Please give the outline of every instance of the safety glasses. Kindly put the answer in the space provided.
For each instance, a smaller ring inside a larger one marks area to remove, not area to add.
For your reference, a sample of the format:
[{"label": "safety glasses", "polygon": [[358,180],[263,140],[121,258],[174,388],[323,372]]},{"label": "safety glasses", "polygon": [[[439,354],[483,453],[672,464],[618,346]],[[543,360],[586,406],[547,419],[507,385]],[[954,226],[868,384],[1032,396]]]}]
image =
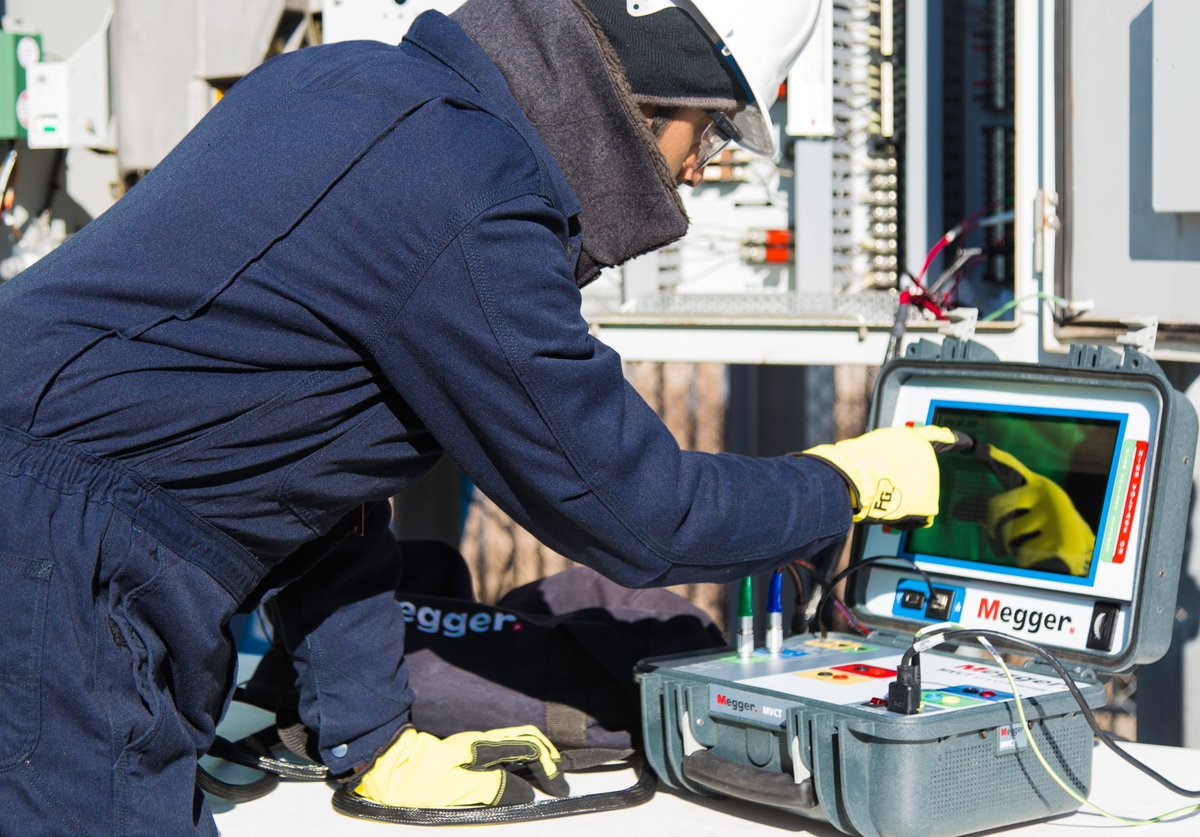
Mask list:
[{"label": "safety glasses", "polygon": [[707,111],[710,121],[701,134],[697,155],[696,170],[701,169],[714,158],[731,142],[737,142],[741,141],[743,134],[728,115],[719,111]]}]

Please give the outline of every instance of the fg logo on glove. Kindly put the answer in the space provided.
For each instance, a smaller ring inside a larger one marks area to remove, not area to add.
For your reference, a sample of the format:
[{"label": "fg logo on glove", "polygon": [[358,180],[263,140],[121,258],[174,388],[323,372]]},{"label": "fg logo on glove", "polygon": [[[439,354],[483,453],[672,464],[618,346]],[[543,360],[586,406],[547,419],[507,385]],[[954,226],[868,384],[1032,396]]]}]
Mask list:
[{"label": "fg logo on glove", "polygon": [[873,516],[886,517],[898,510],[902,502],[902,493],[891,481],[885,478],[878,482],[876,492],[876,499],[872,506]]}]

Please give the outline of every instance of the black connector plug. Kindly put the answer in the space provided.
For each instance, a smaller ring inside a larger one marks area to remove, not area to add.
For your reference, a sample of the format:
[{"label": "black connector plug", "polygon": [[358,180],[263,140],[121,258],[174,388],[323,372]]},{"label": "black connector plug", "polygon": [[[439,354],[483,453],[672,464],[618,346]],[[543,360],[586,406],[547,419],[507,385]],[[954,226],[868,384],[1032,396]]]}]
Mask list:
[{"label": "black connector plug", "polygon": [[897,667],[897,679],[889,684],[888,689],[887,710],[891,712],[908,715],[917,714],[920,708],[921,698],[921,678],[919,660],[919,655],[913,654],[910,663],[901,662]]}]

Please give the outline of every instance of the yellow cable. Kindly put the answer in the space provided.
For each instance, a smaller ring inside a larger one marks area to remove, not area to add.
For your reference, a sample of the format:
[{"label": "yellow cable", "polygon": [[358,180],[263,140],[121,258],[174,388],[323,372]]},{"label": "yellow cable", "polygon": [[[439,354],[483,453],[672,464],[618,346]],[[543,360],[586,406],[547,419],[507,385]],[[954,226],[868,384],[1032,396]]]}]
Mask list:
[{"label": "yellow cable", "polygon": [[986,638],[978,637],[979,641],[992,657],[1005,675],[1011,690],[1019,719],[1030,748],[1045,771],[1064,791],[1083,806],[1092,810],[1109,820],[1124,825],[1138,826],[1155,824],[1179,817],[1200,810],[1200,804],[1188,806],[1145,819],[1129,818],[1110,813],[1084,797],[1068,785],[1049,764],[1038,747],[1024,712],[1022,702],[1014,679],[1008,667],[1000,655]]}]

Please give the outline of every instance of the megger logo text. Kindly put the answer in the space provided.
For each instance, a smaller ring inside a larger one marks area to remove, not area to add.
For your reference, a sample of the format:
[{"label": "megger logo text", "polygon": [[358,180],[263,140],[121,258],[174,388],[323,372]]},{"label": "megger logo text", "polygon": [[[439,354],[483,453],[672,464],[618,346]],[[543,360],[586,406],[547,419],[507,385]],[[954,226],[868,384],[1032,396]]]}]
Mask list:
[{"label": "megger logo text", "polygon": [[400,607],[406,623],[415,623],[418,630],[428,634],[440,634],[448,638],[461,638],[469,632],[478,634],[504,631],[507,625],[512,625],[511,630],[520,630],[521,626],[515,615],[501,612],[444,612],[440,609],[428,606],[417,606],[409,601],[399,601]]},{"label": "megger logo text", "polygon": [[982,598],[979,606],[978,617],[985,620],[997,621],[1011,625],[1014,630],[1034,634],[1038,633],[1041,629],[1063,631],[1073,622],[1072,617],[1064,615],[1008,606],[1001,607],[1000,601]]},{"label": "megger logo text", "polygon": [[718,694],[716,698],[717,705],[725,707],[733,711],[742,712],[758,712],[756,704],[747,702],[721,694]]},{"label": "megger logo text", "polygon": [[715,698],[716,706],[735,712],[759,714],[771,719],[780,720],[784,719],[785,715],[784,709],[774,706],[764,704],[761,707],[754,703],[718,693]]}]

